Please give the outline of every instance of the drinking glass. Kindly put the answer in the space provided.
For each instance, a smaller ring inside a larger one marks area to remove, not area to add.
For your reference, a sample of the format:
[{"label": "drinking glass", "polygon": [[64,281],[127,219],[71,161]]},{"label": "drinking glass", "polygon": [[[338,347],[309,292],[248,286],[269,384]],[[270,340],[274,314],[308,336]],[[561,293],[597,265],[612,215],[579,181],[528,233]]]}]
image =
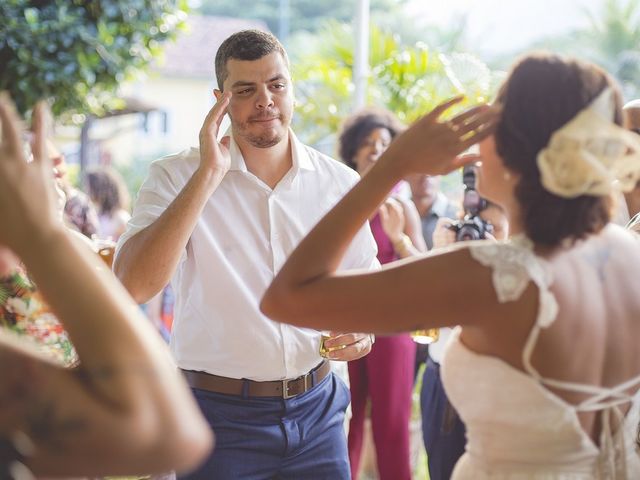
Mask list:
[{"label": "drinking glass", "polygon": [[428,329],[424,329],[418,330],[411,332],[411,336],[413,340],[417,343],[422,344],[430,344],[438,340],[439,336],[439,328],[432,328]]}]

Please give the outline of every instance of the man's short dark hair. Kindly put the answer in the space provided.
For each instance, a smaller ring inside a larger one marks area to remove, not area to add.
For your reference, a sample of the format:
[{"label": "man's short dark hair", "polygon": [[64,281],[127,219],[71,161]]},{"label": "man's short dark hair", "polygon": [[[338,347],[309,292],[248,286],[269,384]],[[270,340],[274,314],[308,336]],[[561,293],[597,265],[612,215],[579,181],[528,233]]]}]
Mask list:
[{"label": "man's short dark hair", "polygon": [[215,61],[215,71],[219,90],[223,90],[223,84],[228,76],[227,63],[230,59],[246,61],[252,61],[260,59],[274,52],[279,52],[282,56],[288,68],[289,65],[288,57],[284,48],[275,36],[267,32],[253,29],[241,31],[233,34],[224,41],[219,48],[216,54]]}]

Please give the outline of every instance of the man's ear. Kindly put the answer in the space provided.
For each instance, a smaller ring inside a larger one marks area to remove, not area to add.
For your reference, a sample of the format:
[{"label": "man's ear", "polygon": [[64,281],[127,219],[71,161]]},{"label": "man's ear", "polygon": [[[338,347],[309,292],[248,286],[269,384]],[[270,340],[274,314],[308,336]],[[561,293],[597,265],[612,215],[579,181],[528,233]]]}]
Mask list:
[{"label": "man's ear", "polygon": [[222,91],[218,89],[214,89],[213,92],[217,102],[218,101],[219,101],[223,94],[223,92]]}]

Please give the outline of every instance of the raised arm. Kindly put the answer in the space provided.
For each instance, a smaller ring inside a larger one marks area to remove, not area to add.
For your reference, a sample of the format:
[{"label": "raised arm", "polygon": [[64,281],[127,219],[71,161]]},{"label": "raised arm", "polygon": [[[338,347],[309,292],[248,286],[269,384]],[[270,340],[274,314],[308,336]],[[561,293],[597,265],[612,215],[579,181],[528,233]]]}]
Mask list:
[{"label": "raised arm", "polygon": [[212,437],[185,383],[177,371],[164,344],[113,275],[97,257],[71,237],[56,217],[53,205],[52,165],[44,152],[45,108],[40,104],[34,112],[33,162],[25,162],[18,119],[8,97],[0,97],[0,119],[2,123],[2,141],[0,145],[0,222],[12,228],[0,228],[0,244],[12,250],[24,264],[53,311],[63,323],[78,353],[81,367],[70,371],[51,363],[6,334],[0,334],[0,446],[4,447],[25,436],[34,447],[27,450],[25,462],[38,476],[61,476],[145,473],[193,469],[211,448]]},{"label": "raised arm", "polygon": [[[432,175],[444,174],[470,161],[469,157],[457,157],[461,152],[490,134],[496,115],[486,107],[476,107],[445,123],[439,121],[439,116],[458,99],[438,107],[395,139],[373,168],[312,231],[295,250],[265,294],[261,306],[263,312],[273,319],[302,326],[370,331],[384,333],[411,329],[425,324],[425,312],[439,321],[457,323],[476,296],[491,297],[489,272],[478,267],[466,251],[453,252],[445,258],[435,257],[414,261],[399,262],[399,266],[384,268],[381,272],[358,275],[337,275],[336,269],[351,239],[395,184],[409,173],[422,172]],[[455,292],[466,287],[475,292],[461,302]],[[446,280],[453,278],[460,282],[454,290]],[[486,285],[486,291],[476,288],[478,284]],[[453,277],[452,271],[466,274]],[[426,288],[426,279],[433,279]]]},{"label": "raised arm", "polygon": [[208,199],[218,186],[229,168],[230,156],[227,148],[229,139],[225,137],[221,142],[216,141],[219,127],[227,108],[231,94],[226,92],[208,113],[200,133],[200,165],[191,178],[166,209],[153,223],[126,241],[120,248],[114,263],[114,271],[125,287],[138,303],[144,303],[158,293],[170,280],[203,209]]}]

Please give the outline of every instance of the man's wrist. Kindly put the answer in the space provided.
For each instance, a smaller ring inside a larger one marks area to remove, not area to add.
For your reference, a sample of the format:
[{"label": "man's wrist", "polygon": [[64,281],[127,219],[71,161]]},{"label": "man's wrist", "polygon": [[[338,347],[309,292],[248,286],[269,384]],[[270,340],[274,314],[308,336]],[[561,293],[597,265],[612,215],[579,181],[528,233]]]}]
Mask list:
[{"label": "man's wrist", "polygon": [[201,182],[211,193],[215,190],[220,183],[224,177],[225,173],[220,170],[215,169],[207,168],[200,166],[194,173],[192,178],[199,183]]}]

